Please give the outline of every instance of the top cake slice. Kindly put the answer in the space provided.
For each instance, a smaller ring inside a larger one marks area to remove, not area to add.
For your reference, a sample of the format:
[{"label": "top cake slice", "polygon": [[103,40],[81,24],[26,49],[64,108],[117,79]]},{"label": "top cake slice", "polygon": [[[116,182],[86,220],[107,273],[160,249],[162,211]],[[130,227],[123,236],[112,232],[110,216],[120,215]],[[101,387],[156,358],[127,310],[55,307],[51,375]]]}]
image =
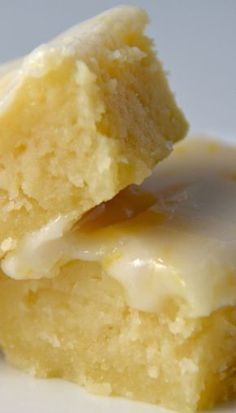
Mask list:
[{"label": "top cake slice", "polygon": [[2,256],[16,247],[20,239],[32,231],[36,231],[54,220],[60,220],[60,231],[71,225],[86,211],[103,201],[110,199],[123,188],[132,183],[140,183],[149,174],[156,163],[169,154],[173,143],[183,138],[187,130],[187,123],[170,90],[162,67],[155,55],[152,42],[143,32],[148,19],[144,11],[135,7],[122,6],[102,14],[73,28],[46,45],[41,46],[21,60],[2,66],[0,74],[0,252]]}]

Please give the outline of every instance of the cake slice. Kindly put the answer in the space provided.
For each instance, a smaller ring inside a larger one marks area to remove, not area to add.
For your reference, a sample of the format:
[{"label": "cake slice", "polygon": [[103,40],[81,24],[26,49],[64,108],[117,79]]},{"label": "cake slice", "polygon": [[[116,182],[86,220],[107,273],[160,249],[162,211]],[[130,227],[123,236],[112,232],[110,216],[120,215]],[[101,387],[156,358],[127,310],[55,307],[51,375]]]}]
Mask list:
[{"label": "cake slice", "polygon": [[56,220],[62,232],[69,227],[86,211],[103,201],[110,199],[123,188],[132,183],[141,183],[157,162],[169,154],[173,143],[184,137],[188,125],[170,90],[162,67],[155,54],[152,41],[143,33],[149,18],[144,11],[136,7],[122,6],[106,12],[73,28],[47,44],[41,46],[24,58],[12,63],[3,65],[0,72],[0,255],[4,256],[9,251],[13,251],[24,236]]},{"label": "cake slice", "polygon": [[177,146],[172,155],[159,166],[154,174],[139,188],[134,186],[126,189],[109,202],[101,204],[86,214],[63,239],[49,241],[44,263],[37,262],[37,253],[30,262],[41,271],[51,263],[50,259],[63,261],[58,277],[35,280],[14,280],[2,274],[0,278],[0,342],[7,359],[13,364],[39,377],[61,377],[79,383],[92,392],[105,395],[118,395],[163,405],[182,412],[191,412],[210,407],[221,401],[234,398],[236,390],[236,248],[235,229],[236,189],[235,176],[236,150],[211,142],[191,141]]}]

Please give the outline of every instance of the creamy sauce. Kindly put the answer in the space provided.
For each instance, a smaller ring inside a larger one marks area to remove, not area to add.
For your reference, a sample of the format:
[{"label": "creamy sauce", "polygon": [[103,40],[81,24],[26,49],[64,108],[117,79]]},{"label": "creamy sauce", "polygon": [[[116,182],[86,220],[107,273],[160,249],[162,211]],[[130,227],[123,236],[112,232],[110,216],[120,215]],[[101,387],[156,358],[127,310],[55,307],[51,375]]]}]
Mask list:
[{"label": "creamy sauce", "polygon": [[189,140],[178,145],[171,156],[160,164],[152,176],[139,187],[131,187],[123,191],[112,200],[102,204],[87,213],[71,231],[67,231],[68,216],[62,216],[36,233],[29,234],[14,253],[9,253],[2,263],[3,271],[11,277],[19,279],[55,276],[61,266],[71,260],[98,261],[109,276],[113,277],[124,287],[129,305],[140,310],[156,312],[165,300],[173,297],[185,302],[190,316],[204,316],[223,306],[236,305],[236,149],[205,140]]}]

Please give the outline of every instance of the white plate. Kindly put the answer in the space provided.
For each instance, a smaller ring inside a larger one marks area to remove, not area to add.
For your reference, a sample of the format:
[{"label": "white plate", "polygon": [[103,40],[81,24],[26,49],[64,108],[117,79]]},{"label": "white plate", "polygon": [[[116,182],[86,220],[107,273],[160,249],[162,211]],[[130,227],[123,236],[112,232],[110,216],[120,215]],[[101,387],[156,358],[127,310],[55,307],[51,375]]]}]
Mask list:
[{"label": "white plate", "polygon": [[[191,124],[192,133],[201,133],[219,136],[223,139],[236,140],[236,50],[235,46],[236,32],[236,0],[206,0],[202,1],[188,0],[175,1],[171,0],[132,0],[128,3],[140,4],[149,11],[152,21],[149,32],[156,40],[158,50],[167,70],[171,72],[170,80],[180,104],[183,108]],[[30,377],[7,366],[2,359],[0,363],[0,413],[111,413],[164,413],[164,409],[158,407],[115,398],[104,398],[90,395],[76,385],[59,380],[41,380]],[[34,44],[46,39],[47,34],[56,34],[60,27],[66,27],[76,20],[75,16],[88,17],[106,8],[116,5],[120,1],[106,0],[95,1],[87,0],[82,4],[76,0],[69,0],[62,2],[43,0],[34,3],[34,7],[29,7],[29,0],[21,0],[21,2],[4,2],[0,1],[0,49],[4,56],[21,55]],[[212,410],[212,413],[236,413],[236,404]],[[17,35],[12,37],[12,26]],[[11,32],[8,42],[4,41]],[[55,14],[55,8],[61,12]]]}]

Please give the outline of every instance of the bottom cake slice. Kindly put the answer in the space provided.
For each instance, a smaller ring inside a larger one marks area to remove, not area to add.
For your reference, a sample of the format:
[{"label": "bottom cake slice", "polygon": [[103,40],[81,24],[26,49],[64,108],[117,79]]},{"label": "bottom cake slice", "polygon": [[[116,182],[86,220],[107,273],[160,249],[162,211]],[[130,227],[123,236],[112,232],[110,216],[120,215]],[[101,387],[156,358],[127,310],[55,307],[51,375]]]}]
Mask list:
[{"label": "bottom cake slice", "polygon": [[122,290],[117,281],[101,273],[99,266],[74,263],[68,265],[56,279],[35,281],[14,281],[1,276],[0,295],[1,343],[8,360],[15,365],[39,377],[60,377],[77,382],[86,387],[89,391],[104,395],[118,395],[154,403],[159,403],[171,408],[191,412],[201,408],[212,406],[217,402],[229,398],[234,394],[236,385],[236,308],[229,308],[218,310],[208,318],[190,319],[179,316],[174,302],[170,302],[165,311],[158,315],[138,311],[127,306]]},{"label": "bottom cake slice", "polygon": [[[60,377],[79,383],[92,392],[108,395],[119,395],[162,405],[182,411],[190,412],[212,406],[221,401],[233,398],[236,392],[236,265],[235,228],[236,186],[234,169],[236,154],[231,148],[221,148],[216,143],[191,142],[179,145],[173,155],[160,166],[157,173],[139,189],[130,188],[106,204],[95,209],[84,218],[56,252],[50,265],[57,266],[58,276],[31,280],[14,280],[2,273],[0,277],[0,342],[7,359],[13,364],[37,376],[46,377]],[[68,253],[73,243],[80,259],[76,259],[76,253]],[[49,251],[53,250],[52,245],[48,245]],[[92,250],[97,249],[97,256]]]}]

